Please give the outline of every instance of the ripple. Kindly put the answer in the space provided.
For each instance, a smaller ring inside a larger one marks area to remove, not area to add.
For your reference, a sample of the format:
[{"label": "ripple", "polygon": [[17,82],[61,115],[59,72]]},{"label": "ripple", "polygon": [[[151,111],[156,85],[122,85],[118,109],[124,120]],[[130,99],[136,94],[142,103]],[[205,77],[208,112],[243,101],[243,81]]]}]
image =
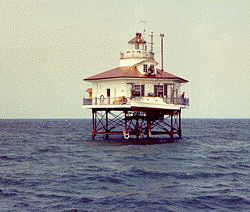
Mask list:
[{"label": "ripple", "polygon": [[155,178],[172,177],[182,179],[191,179],[210,178],[217,178],[221,177],[225,175],[226,174],[218,172],[216,173],[205,172],[195,173],[177,172],[166,172],[148,171],[141,169],[132,168],[130,172],[135,176],[142,176],[151,178]]},{"label": "ripple", "polygon": [[125,181],[115,177],[105,176],[94,176],[90,177],[87,177],[87,180],[91,181],[95,181],[95,182],[97,181],[102,183],[106,183],[121,184],[125,184]]},{"label": "ripple", "polygon": [[13,192],[14,191],[6,191],[0,190],[0,197],[6,197],[4,198],[16,196],[17,195],[17,191]]},{"label": "ripple", "polygon": [[[5,211],[121,211],[248,211],[250,203],[249,196],[249,171],[250,165],[247,160],[250,154],[248,141],[240,138],[250,138],[248,121],[214,120],[195,120],[183,119],[184,139],[170,144],[165,142],[152,142],[156,145],[145,145],[151,142],[138,142],[134,140],[127,142],[122,139],[109,139],[105,141],[99,137],[96,142],[91,142],[90,120],[15,120],[5,121],[0,119],[0,123],[8,122],[3,137],[0,137],[0,160],[1,164],[0,187],[0,199]],[[234,140],[228,136],[232,128],[237,130],[237,127],[244,128],[244,134],[235,130]],[[222,133],[216,137],[218,130]]]},{"label": "ripple", "polygon": [[11,157],[7,155],[2,155],[1,157],[0,155],[0,160],[15,160],[15,158],[13,157]]}]

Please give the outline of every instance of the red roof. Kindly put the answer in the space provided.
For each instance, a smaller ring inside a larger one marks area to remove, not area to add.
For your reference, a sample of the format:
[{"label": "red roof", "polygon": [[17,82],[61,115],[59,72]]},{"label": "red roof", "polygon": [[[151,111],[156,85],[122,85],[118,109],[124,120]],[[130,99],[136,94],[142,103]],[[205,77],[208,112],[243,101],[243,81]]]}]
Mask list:
[{"label": "red roof", "polygon": [[188,82],[188,81],[182,78],[176,76],[167,72],[157,69],[157,74],[155,75],[150,76],[146,75],[140,73],[136,67],[132,66],[128,67],[118,67],[101,73],[84,79],[84,80],[88,81],[105,79],[120,78],[145,78],[164,79],[168,79],[177,80],[181,82],[182,83]]},{"label": "red roof", "polygon": [[142,38],[141,33],[136,33],[136,37],[135,37],[128,42],[128,43],[132,44],[141,43],[146,43],[146,41]]}]

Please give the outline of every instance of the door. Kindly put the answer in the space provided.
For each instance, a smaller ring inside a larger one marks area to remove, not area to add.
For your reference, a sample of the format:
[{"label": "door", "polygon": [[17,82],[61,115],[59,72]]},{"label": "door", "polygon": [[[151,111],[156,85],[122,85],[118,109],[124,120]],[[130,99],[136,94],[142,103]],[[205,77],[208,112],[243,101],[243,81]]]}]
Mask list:
[{"label": "door", "polygon": [[109,99],[110,95],[110,89],[107,89],[107,96]]}]

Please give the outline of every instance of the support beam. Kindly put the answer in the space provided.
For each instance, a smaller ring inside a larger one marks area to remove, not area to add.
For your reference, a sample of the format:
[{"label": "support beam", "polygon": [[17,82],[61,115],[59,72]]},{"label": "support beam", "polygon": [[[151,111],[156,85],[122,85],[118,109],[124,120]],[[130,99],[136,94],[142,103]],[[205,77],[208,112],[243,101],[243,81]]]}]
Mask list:
[{"label": "support beam", "polygon": [[[108,117],[109,111],[107,110],[105,111],[106,115],[106,130],[105,128],[106,133],[110,132],[109,131],[108,127],[109,123]],[[105,139],[108,139],[109,135],[108,134],[105,134]]]},{"label": "support beam", "polygon": [[171,117],[171,128],[170,126],[171,129],[169,133],[170,139],[171,140],[173,140],[174,136],[174,132],[173,123],[173,115],[174,115],[172,112]]},{"label": "support beam", "polygon": [[110,135],[127,134],[138,139],[144,138],[146,135],[149,139],[155,135],[169,135],[171,141],[173,141],[176,134],[180,139],[182,135],[181,132],[181,110],[148,110],[134,111],[127,109],[117,109],[99,108],[97,109],[92,109],[92,119],[93,123],[92,128],[92,139],[94,140],[97,135],[104,135],[105,138],[109,138]]},{"label": "support beam", "polygon": [[128,132],[127,131],[128,125],[127,127],[128,123],[127,116],[128,111],[123,111],[124,113],[124,119],[125,123],[124,132]]},{"label": "support beam", "polygon": [[94,140],[96,135],[96,111],[92,109],[92,140]]},{"label": "support beam", "polygon": [[136,138],[139,139],[139,133],[140,135],[139,128],[139,112],[136,112],[136,129],[135,130],[136,134]]},{"label": "support beam", "polygon": [[147,120],[147,137],[150,138],[152,137],[152,130],[151,132],[152,125],[152,121],[151,120]]},{"label": "support beam", "polygon": [[181,110],[180,108],[179,115],[179,125],[178,132],[179,138],[182,138],[182,134],[181,123]]}]

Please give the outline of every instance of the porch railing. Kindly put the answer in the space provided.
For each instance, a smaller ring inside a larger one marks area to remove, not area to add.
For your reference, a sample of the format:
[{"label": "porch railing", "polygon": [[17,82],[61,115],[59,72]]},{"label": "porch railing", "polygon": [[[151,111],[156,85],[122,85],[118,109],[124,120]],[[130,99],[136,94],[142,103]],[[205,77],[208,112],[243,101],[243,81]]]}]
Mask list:
[{"label": "porch railing", "polygon": [[189,106],[189,98],[181,98],[183,97],[177,98],[169,98],[163,97],[163,101],[168,104],[181,105]]},{"label": "porch railing", "polygon": [[[110,97],[106,98],[102,97],[96,97],[91,99],[85,98],[83,98],[83,105],[126,105],[126,104],[130,105],[130,103],[131,99],[135,99],[140,100],[141,97],[137,97],[131,98],[132,97],[127,97],[124,99],[120,99],[117,97]],[[163,97],[163,101],[168,104],[180,105],[189,106],[189,98],[181,98],[183,97],[177,98],[171,98]]]},{"label": "porch railing", "polygon": [[118,97],[110,97],[106,98],[102,97],[96,97],[91,99],[83,98],[83,105],[117,105],[130,104],[131,98],[132,97],[127,97],[124,99],[118,99]]}]

